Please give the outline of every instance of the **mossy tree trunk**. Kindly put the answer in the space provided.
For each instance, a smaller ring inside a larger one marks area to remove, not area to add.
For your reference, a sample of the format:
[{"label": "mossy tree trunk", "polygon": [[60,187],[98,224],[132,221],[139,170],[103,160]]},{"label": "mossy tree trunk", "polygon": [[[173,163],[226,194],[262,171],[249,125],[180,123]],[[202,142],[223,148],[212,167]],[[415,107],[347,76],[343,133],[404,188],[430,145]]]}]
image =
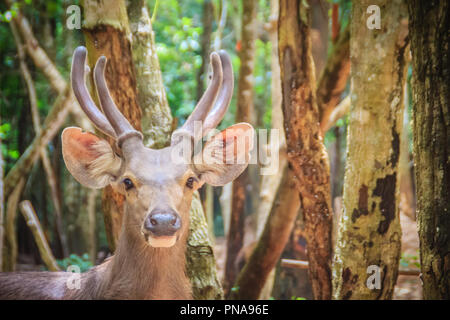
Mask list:
[{"label": "mossy tree trunk", "polygon": [[408,43],[407,36],[406,6],[402,0],[387,0],[375,2],[381,9],[381,29],[370,29],[365,26],[369,15],[365,12],[374,1],[366,0],[353,3],[352,10],[350,47],[351,57],[351,77],[352,85],[347,154],[347,161],[345,173],[342,216],[340,220],[338,240],[336,245],[333,269],[333,299],[390,299],[397,279],[401,241],[401,234],[398,205],[398,186],[397,177],[403,114],[403,93],[406,69],[405,54]]},{"label": "mossy tree trunk", "polygon": [[413,94],[413,122],[415,171],[417,187],[417,210],[419,229],[421,266],[423,285],[423,294],[425,299],[450,299],[450,153],[450,97],[450,59],[449,55],[450,5],[449,1],[409,1],[409,11],[413,74],[412,88]]},{"label": "mossy tree trunk", "polygon": [[329,299],[331,295],[331,242],[332,212],[330,194],[330,187],[329,166],[326,151],[321,137],[319,125],[319,112],[316,101],[314,64],[311,53],[310,22],[310,12],[302,1],[296,1],[280,0],[279,26],[279,56],[280,60],[283,101],[282,105],[287,146],[288,159],[297,181],[297,190],[303,214],[309,264],[309,274],[312,284],[315,299]]}]

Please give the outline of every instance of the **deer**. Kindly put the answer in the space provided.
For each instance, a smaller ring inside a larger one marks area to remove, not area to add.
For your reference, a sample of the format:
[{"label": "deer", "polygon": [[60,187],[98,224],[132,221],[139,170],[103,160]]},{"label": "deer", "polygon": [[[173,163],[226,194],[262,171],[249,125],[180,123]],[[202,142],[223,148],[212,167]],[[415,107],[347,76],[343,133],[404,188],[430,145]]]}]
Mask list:
[{"label": "deer", "polygon": [[[210,56],[212,75],[205,92],[183,125],[172,133],[170,145],[161,149],[152,149],[144,146],[142,133],[136,130],[119,110],[112,99],[105,80],[106,56],[101,56],[96,62],[93,73],[94,83],[100,106],[96,106],[86,86],[87,48],[80,46],[74,50],[71,71],[71,83],[75,97],[84,112],[97,129],[115,142],[111,145],[106,139],[77,127],[66,127],[61,134],[63,159],[68,170],[79,183],[89,188],[100,189],[109,185],[125,196],[124,213],[121,230],[115,254],[100,264],[79,275],[79,286],[68,286],[75,274],[70,272],[0,272],[0,299],[159,299],[163,300],[184,299],[193,299],[191,284],[186,274],[185,257],[189,224],[189,214],[193,193],[206,183],[215,186],[221,186],[237,178],[247,166],[253,146],[253,127],[247,123],[238,123],[216,133],[205,142],[203,148],[196,148],[218,126],[228,109],[233,92],[234,80],[230,57],[225,51],[213,52]],[[172,161],[175,154],[185,161]],[[201,162],[202,157],[210,160]],[[183,145],[191,148],[179,148]]]}]

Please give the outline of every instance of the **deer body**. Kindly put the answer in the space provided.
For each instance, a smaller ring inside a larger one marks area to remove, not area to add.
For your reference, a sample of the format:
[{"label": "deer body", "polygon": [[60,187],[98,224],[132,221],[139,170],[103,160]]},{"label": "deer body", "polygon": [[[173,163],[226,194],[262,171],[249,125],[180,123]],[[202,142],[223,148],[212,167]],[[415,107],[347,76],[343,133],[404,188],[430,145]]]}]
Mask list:
[{"label": "deer body", "polygon": [[[146,148],[143,144],[142,134],[134,129],[116,107],[111,97],[104,77],[106,58],[100,57],[94,69],[94,79],[101,108],[96,107],[85,85],[86,48],[78,47],[75,51],[72,64],[72,86],[80,106],[98,129],[115,140],[116,150],[104,139],[75,127],[66,128],[62,134],[62,150],[66,166],[75,179],[87,187],[100,188],[110,185],[125,196],[125,211],[121,234],[115,255],[103,263],[80,275],[63,272],[34,272],[0,273],[0,299],[192,299],[191,286],[185,272],[185,255],[189,223],[189,214],[193,193],[205,183],[217,186],[226,184],[236,178],[247,166],[253,144],[253,128],[247,123],[236,124],[214,135],[199,152],[196,148],[204,135],[216,127],[223,117],[229,105],[233,89],[233,76],[230,58],[224,51],[211,54],[213,77],[206,91],[183,126],[172,134],[171,146],[157,150]],[[199,137],[196,126],[199,122],[201,131]]]}]

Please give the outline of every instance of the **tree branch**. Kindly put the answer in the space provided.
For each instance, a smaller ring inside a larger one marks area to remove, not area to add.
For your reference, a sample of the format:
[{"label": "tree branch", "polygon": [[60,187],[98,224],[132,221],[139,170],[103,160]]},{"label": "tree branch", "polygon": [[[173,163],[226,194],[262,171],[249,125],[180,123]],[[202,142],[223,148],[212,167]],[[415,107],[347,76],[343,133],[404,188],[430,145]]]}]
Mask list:
[{"label": "tree branch", "polygon": [[328,59],[319,81],[316,92],[317,98],[317,103],[319,108],[319,112],[321,131],[323,134],[326,132],[325,128],[331,113],[338,103],[340,101],[342,93],[345,89],[350,71],[350,51],[349,46],[350,36],[349,25],[339,36],[331,54]]},{"label": "tree branch", "polygon": [[41,131],[35,138],[19,159],[14,166],[8,173],[4,181],[4,196],[6,200],[21,178],[26,176],[34,163],[38,158],[40,154],[40,150],[50,142],[64,123],[68,113],[70,110],[74,101],[74,97],[69,87],[66,88],[62,95],[59,95],[47,116]]},{"label": "tree branch", "polygon": [[350,109],[351,103],[350,95],[349,95],[343,99],[332,111],[326,123],[322,125],[323,129],[323,132],[326,132],[335,125],[338,120],[348,113]]},{"label": "tree branch", "polygon": [[34,237],[42,259],[47,267],[51,271],[61,271],[52,253],[48,243],[43,232],[38,218],[32,205],[30,201],[26,200],[20,203],[19,206],[23,216]]},{"label": "tree branch", "polygon": [[[18,53],[21,72],[26,84],[30,103],[33,126],[37,135],[41,132],[41,127],[38,109],[36,92],[32,77],[27,66],[25,59],[25,51],[16,27],[15,21],[12,21],[10,24],[16,45]],[[67,240],[63,231],[61,207],[58,195],[56,177],[51,165],[51,162],[49,158],[45,146],[39,151],[43,166],[47,177],[47,181],[49,185],[56,218],[55,224],[57,236],[62,248],[64,256],[68,256]]]}]

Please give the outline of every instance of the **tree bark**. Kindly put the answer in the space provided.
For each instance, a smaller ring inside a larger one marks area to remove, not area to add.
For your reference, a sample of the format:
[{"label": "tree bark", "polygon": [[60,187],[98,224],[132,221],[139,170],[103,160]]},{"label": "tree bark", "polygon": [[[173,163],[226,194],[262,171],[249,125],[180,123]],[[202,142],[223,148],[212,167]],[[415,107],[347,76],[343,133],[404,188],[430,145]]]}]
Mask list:
[{"label": "tree bark", "polygon": [[450,122],[449,98],[450,92],[449,80],[450,76],[449,42],[448,31],[450,27],[450,3],[446,1],[410,1],[409,6],[413,75],[412,89],[413,93],[413,123],[415,172],[417,187],[417,209],[419,228],[421,265],[423,285],[423,294],[425,299],[450,299],[450,172],[450,138],[449,134]]},{"label": "tree bark", "polygon": [[[141,112],[137,95],[137,88],[130,41],[131,37],[126,8],[124,0],[117,0],[105,2],[100,0],[86,0],[82,2],[84,10],[85,21],[83,26],[88,54],[89,65],[92,71],[97,60],[102,54],[108,58],[105,74],[106,81],[112,97],[118,108],[136,130],[141,131]],[[124,208],[124,196],[113,190],[110,185],[103,190],[102,201],[105,226],[109,246],[111,250],[115,251],[120,233]],[[108,138],[113,145],[112,139]]]},{"label": "tree bark", "polygon": [[211,43],[212,33],[214,14],[214,6],[211,0],[205,0],[203,4],[202,23],[203,28],[203,32],[201,38],[201,49],[202,63],[198,73],[197,74],[197,91],[196,96],[198,102],[203,94],[205,87],[205,79],[207,78],[208,70],[209,55],[211,50]]},{"label": "tree bark", "polygon": [[144,143],[147,147],[154,148],[161,148],[167,145],[170,140],[170,136],[172,128],[172,115],[168,104],[165,90],[162,81],[162,75],[156,50],[155,37],[150,20],[146,3],[142,0],[129,2],[128,7],[127,6],[129,22],[133,39],[131,47],[132,54],[137,83],[138,101],[143,114],[141,120],[144,138]]},{"label": "tree bark", "polygon": [[[279,134],[277,138],[279,145],[277,150],[271,150],[272,144],[267,145],[271,159],[270,164],[276,161],[274,157],[278,157],[278,167],[276,173],[262,176],[259,191],[259,200],[256,209],[256,240],[259,239],[264,229],[274,201],[278,189],[283,178],[284,170],[287,164],[286,149],[286,144],[283,127],[283,116],[281,106],[282,100],[281,89],[280,68],[278,56],[278,25],[279,5],[278,0],[271,0],[271,14],[269,18],[268,25],[269,39],[272,43],[271,52],[271,101],[272,105],[271,122],[271,128],[278,130]],[[269,275],[259,297],[261,299],[268,299],[270,298],[275,278],[275,270],[273,269]]]},{"label": "tree bark", "polygon": [[[298,196],[290,196],[289,190],[295,189],[296,180],[293,173],[289,167],[285,167],[283,178],[277,192],[277,197],[280,201],[273,204],[269,217],[259,241],[255,249],[240,274],[230,294],[230,299],[238,299],[255,300],[259,298],[268,277],[270,273],[278,261],[294,225],[300,203]],[[283,214],[276,214],[278,212]]]},{"label": "tree bark", "polygon": [[[333,298],[338,299],[391,299],[397,278],[400,254],[401,234],[398,206],[398,188],[397,177],[403,109],[403,95],[406,67],[405,54],[408,43],[407,34],[406,8],[402,0],[390,1],[386,0],[376,3],[381,9],[382,29],[370,29],[365,26],[369,16],[366,12],[368,6],[374,3],[369,0],[353,3],[352,10],[350,49],[351,53],[351,77],[352,81],[351,110],[348,129],[347,158],[344,183],[343,208],[333,266]],[[377,282],[378,274],[380,282],[378,287]],[[368,266],[376,266],[373,270]]]},{"label": "tree bark", "polygon": [[301,204],[305,228],[305,234],[308,245],[309,272],[315,299],[329,299],[331,295],[331,272],[330,268],[331,248],[332,210],[331,206],[329,167],[326,151],[321,138],[319,124],[319,111],[316,103],[314,67],[311,54],[311,44],[309,23],[310,19],[308,9],[299,1],[280,0],[279,30],[279,51],[283,100],[284,123],[287,145],[288,160],[297,179],[297,189]]},{"label": "tree bark", "polygon": [[[255,56],[255,45],[257,33],[257,0],[248,0],[243,2],[242,26],[241,39],[242,44],[240,54],[240,64],[237,98],[236,117],[236,122],[244,122],[253,123],[252,119],[253,109],[253,75]],[[227,241],[226,260],[224,282],[224,289],[226,294],[230,293],[231,288],[235,281],[239,271],[235,267],[236,258],[243,244],[244,232],[245,209],[246,187],[249,182],[248,167],[240,176],[233,181],[232,192],[232,206],[229,230]]]}]

